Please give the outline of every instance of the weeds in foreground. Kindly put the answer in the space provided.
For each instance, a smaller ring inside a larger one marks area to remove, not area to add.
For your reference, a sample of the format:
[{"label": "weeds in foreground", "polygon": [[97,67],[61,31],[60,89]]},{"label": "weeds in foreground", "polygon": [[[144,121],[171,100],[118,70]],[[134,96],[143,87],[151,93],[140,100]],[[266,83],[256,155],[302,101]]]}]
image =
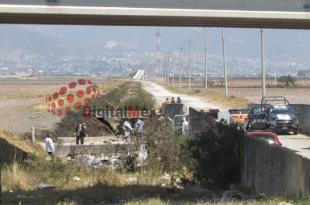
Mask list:
[{"label": "weeds in foreground", "polygon": [[152,199],[138,200],[133,200],[125,203],[125,205],[285,205],[289,203],[295,205],[308,205],[310,204],[310,200],[306,198],[305,199],[293,200],[287,200],[278,198],[261,201],[245,201],[241,202],[236,201],[228,202],[212,202],[204,201],[192,202],[188,202],[184,201],[184,202],[169,200],[165,200],[157,198],[150,198]]}]

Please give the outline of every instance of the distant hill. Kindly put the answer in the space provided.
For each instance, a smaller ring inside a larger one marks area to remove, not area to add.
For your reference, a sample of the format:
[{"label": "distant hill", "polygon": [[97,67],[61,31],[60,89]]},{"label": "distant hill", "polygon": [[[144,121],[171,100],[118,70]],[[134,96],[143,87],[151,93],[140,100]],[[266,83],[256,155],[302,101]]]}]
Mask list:
[{"label": "distant hill", "polygon": [[[0,67],[7,65],[1,61],[11,62],[8,56],[14,56],[16,51],[26,53],[24,58],[29,58],[30,55],[36,63],[37,67],[44,58],[54,61],[67,56],[74,56],[78,58],[90,56],[113,55],[131,52],[155,52],[156,46],[156,41],[155,34],[156,28],[152,27],[85,26],[41,25],[12,25],[2,24],[0,27],[0,53],[13,53],[12,55],[4,56],[0,56]],[[285,62],[289,65],[301,64],[306,69],[310,59],[307,54],[310,53],[310,31],[306,30],[269,30],[265,30],[266,58],[267,63]],[[227,28],[225,34],[227,49],[227,56],[233,58],[260,60],[260,35],[258,29],[238,29]],[[173,52],[183,46],[183,52],[188,52],[188,40],[192,39],[191,52],[203,53],[203,28],[160,27],[161,37],[161,48],[162,52]],[[207,44],[208,54],[219,57],[222,55],[221,44],[221,28],[207,28]],[[31,68],[31,61],[27,65]],[[19,59],[12,60],[16,63]]]}]

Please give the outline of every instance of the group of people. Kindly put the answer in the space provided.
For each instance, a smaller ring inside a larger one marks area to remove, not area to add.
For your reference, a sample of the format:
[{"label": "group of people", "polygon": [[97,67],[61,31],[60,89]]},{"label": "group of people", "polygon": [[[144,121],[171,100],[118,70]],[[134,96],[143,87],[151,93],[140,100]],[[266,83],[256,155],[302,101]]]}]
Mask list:
[{"label": "group of people", "polygon": [[[131,141],[131,134],[134,133],[140,138],[142,137],[142,135],[144,127],[144,123],[142,119],[138,119],[135,123],[133,128],[131,124],[128,120],[123,121],[122,127],[125,137],[126,142],[130,143]],[[80,145],[79,144],[83,145],[84,143],[84,138],[88,136],[86,132],[87,129],[85,121],[84,123],[79,123],[76,128],[74,134],[76,138],[76,145]],[[45,137],[44,141],[45,143],[46,150],[50,156],[51,155],[55,152],[55,146],[50,133],[48,133]]]},{"label": "group of people", "polygon": [[182,103],[180,96],[179,98],[178,96],[176,102],[174,98],[174,97],[171,97],[171,100],[168,98],[167,97],[164,103],[165,104],[177,104],[175,103],[180,104]]},{"label": "group of people", "polygon": [[[126,142],[129,143],[131,142],[132,134],[135,133],[138,138],[142,137],[144,127],[144,123],[142,119],[138,119],[134,124],[134,126],[132,126],[131,122],[127,120],[124,121],[122,125],[122,129],[125,137]],[[83,145],[84,143],[84,138],[88,136],[86,132],[86,124],[85,122],[83,123],[79,123],[76,128],[74,133],[76,137],[76,144],[79,145],[79,144]],[[55,146],[50,133],[45,136],[45,141],[46,149],[49,155],[52,155],[55,151]],[[185,135],[188,133],[188,122],[185,117],[184,119],[183,117],[182,128],[182,134]]]},{"label": "group of people", "polygon": [[132,133],[136,133],[136,134],[140,139],[142,136],[142,135],[144,127],[144,123],[142,119],[138,119],[135,123],[133,128],[131,124],[128,120],[126,120],[124,121],[122,127],[125,137],[126,142],[130,143],[131,141],[131,135]]},{"label": "group of people", "polygon": [[[76,137],[76,142],[77,146],[79,144],[83,145],[84,143],[84,138],[87,136],[86,131],[86,124],[85,122],[83,123],[79,123],[76,128],[74,133]],[[47,151],[49,155],[53,155],[53,154],[55,151],[55,146],[52,137],[51,133],[49,133],[45,135],[44,139],[46,150]]]}]

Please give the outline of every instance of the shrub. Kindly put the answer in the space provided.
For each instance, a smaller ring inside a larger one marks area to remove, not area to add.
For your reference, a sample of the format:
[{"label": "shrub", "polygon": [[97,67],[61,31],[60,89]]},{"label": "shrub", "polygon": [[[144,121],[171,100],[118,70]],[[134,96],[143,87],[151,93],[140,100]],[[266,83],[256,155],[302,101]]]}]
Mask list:
[{"label": "shrub", "polygon": [[184,149],[188,152],[190,156],[196,163],[195,169],[193,171],[195,177],[199,180],[204,181],[215,188],[226,188],[231,183],[236,183],[240,182],[240,168],[241,164],[240,160],[241,144],[242,138],[244,135],[244,131],[236,125],[229,125],[222,123],[215,123],[211,126],[208,126],[203,132],[199,133],[187,140]]},{"label": "shrub", "polygon": [[164,172],[173,172],[179,170],[181,166],[181,162],[180,158],[181,152],[181,145],[182,141],[176,133],[174,128],[172,122],[166,119],[161,120],[150,118],[146,123],[146,129],[144,134],[145,140],[148,150],[148,164],[149,168],[154,169],[159,169]]},{"label": "shrub", "polygon": [[286,87],[290,87],[295,85],[297,79],[294,77],[290,75],[286,75],[288,76],[280,76],[278,79],[279,83],[283,86]]},{"label": "shrub", "polygon": [[138,91],[137,95],[128,99],[121,103],[120,107],[124,107],[137,106],[140,108],[149,109],[149,110],[153,108],[155,104],[155,100],[153,96],[145,91],[146,90],[140,89],[142,90]]}]

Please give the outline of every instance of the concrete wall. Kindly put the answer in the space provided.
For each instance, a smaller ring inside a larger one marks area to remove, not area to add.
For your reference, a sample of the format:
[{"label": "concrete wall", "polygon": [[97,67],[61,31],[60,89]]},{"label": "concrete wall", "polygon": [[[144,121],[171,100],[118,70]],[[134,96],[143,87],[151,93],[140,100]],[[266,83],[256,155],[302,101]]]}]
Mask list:
[{"label": "concrete wall", "polygon": [[184,105],[182,104],[162,104],[162,112],[165,117],[170,117],[168,118],[174,119],[174,116],[177,115],[182,115],[184,114],[183,109],[184,109]]},{"label": "concrete wall", "polygon": [[190,107],[189,110],[189,129],[190,133],[194,133],[203,131],[206,127],[208,123],[209,123],[214,120],[213,119],[217,118],[216,113],[209,113],[201,111],[198,111]]},{"label": "concrete wall", "polygon": [[257,194],[262,193],[272,196],[294,196],[296,197],[310,195],[310,159],[306,159],[290,150],[281,147],[277,147],[252,138],[245,138],[243,146],[242,163],[242,185],[245,187],[254,189]]},{"label": "concrete wall", "polygon": [[291,104],[291,106],[295,111],[297,113],[298,121],[299,119],[299,124],[300,132],[310,135],[310,105],[302,104]]},{"label": "concrete wall", "polygon": [[57,156],[64,157],[70,154],[72,155],[89,154],[95,154],[93,155],[104,154],[108,155],[117,154],[128,153],[128,145],[124,144],[120,144],[114,145],[106,144],[108,145],[58,145],[56,148],[56,153],[55,153]]}]

